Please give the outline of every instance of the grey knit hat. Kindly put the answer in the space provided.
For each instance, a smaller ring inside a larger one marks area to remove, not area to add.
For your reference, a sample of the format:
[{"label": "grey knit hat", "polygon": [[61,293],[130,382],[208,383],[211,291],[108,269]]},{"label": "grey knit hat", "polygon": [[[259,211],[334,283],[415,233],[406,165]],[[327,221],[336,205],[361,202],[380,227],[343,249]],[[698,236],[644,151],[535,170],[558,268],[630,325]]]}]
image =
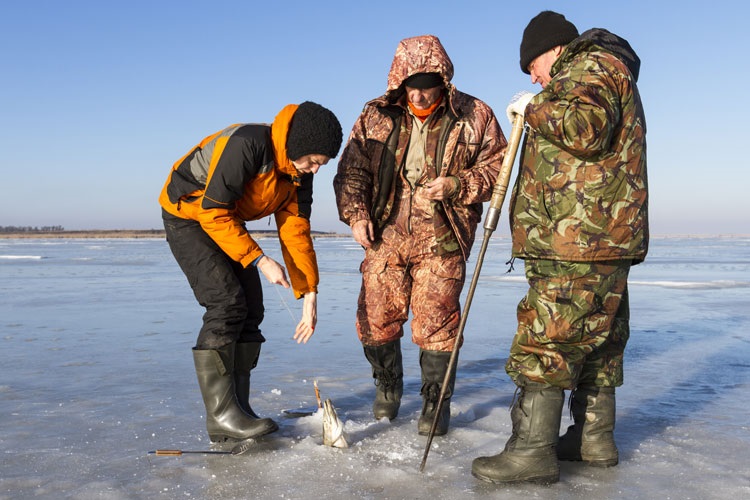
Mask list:
[{"label": "grey knit hat", "polygon": [[531,20],[524,31],[520,48],[520,65],[523,72],[529,74],[528,66],[538,56],[559,45],[566,45],[579,36],[577,28],[561,14],[551,11],[543,11]]},{"label": "grey knit hat", "polygon": [[287,153],[288,159],[295,160],[309,154],[321,154],[333,158],[337,156],[342,142],[342,128],[336,116],[328,109],[314,102],[306,101],[299,105],[293,116],[290,124],[286,142]]}]

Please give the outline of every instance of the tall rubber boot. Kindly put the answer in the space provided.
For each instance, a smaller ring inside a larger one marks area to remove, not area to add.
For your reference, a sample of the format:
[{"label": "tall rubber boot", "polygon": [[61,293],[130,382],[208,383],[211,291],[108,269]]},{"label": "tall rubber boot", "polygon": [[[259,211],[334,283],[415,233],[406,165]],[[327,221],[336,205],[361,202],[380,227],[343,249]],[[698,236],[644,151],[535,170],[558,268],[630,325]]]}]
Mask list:
[{"label": "tall rubber boot", "polygon": [[261,348],[261,342],[245,342],[236,344],[235,351],[234,369],[233,373],[235,388],[239,406],[249,415],[254,418],[260,418],[253,410],[249,402],[250,380],[250,373],[257,365]]},{"label": "tall rubber boot", "polygon": [[[441,389],[452,352],[420,350],[420,362],[422,383],[421,392],[423,400],[422,411],[418,423],[418,434],[423,435],[429,435],[434,419],[435,412],[439,398]],[[451,375],[434,435],[441,436],[447,433],[450,421],[450,401],[454,390],[456,373],[456,367],[454,366]]]},{"label": "tall rubber boot", "polygon": [[555,451],[564,401],[563,389],[537,383],[527,383],[521,390],[520,396],[515,402],[511,412],[512,434],[501,454],[488,457],[479,457],[472,462],[472,474],[480,480],[495,483],[518,483],[527,482],[550,484],[559,481],[559,466]]},{"label": "tall rubber boot", "polygon": [[233,343],[219,349],[213,350],[193,350],[194,363],[198,381],[206,410],[206,425],[209,436],[212,442],[220,442],[228,440],[241,440],[261,436],[275,431],[279,428],[273,420],[266,418],[260,419],[254,418],[243,411],[239,405],[235,391],[233,375],[235,356],[235,344]]},{"label": "tall rubber boot", "polygon": [[373,406],[373,414],[376,419],[385,418],[392,420],[397,417],[403,393],[403,370],[400,340],[399,339],[380,346],[364,346],[364,353],[372,368],[372,375],[375,380],[376,394]]},{"label": "tall rubber boot", "polygon": [[619,456],[613,433],[615,425],[615,387],[578,386],[571,396],[570,407],[574,422],[560,438],[557,447],[557,455],[560,460],[571,461],[583,461],[592,466],[599,467],[610,467],[618,464]]}]

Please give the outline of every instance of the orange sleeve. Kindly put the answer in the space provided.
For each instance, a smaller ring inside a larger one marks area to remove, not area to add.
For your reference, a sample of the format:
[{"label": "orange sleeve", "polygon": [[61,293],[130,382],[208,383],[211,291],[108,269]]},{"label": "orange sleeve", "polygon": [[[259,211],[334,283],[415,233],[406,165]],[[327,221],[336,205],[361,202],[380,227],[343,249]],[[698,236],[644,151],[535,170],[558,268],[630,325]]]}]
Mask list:
[{"label": "orange sleeve", "polygon": [[[296,298],[301,298],[306,292],[318,292],[319,274],[316,255],[310,232],[310,224],[308,219],[290,213],[287,209],[277,212],[275,216],[278,229],[282,253]],[[293,202],[290,206],[297,206]]]},{"label": "orange sleeve", "polygon": [[197,219],[203,229],[220,248],[232,259],[239,262],[245,267],[249,266],[254,260],[262,255],[263,251],[257,243],[249,234],[244,225],[230,210],[222,209],[199,209]]}]

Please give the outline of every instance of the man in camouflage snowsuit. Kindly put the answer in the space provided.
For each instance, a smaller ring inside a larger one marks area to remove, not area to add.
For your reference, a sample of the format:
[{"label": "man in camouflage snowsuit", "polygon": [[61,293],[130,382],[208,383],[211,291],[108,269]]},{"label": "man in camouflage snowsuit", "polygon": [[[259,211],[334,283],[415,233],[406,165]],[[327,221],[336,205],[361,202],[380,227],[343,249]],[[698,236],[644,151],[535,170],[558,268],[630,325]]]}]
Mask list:
[{"label": "man in camouflage snowsuit", "polygon": [[[403,372],[400,342],[410,306],[412,313],[412,341],[420,347],[423,407],[417,432],[428,435],[460,320],[459,299],[465,276],[465,266],[482,212],[482,202],[489,201],[502,161],[507,142],[489,105],[458,90],[450,83],[454,66],[437,37],[428,35],[404,39],[399,43],[389,74],[386,94],[367,103],[354,126],[339,163],[334,185],[340,218],[351,227],[354,239],[365,248],[356,327],[377,386],[373,411],[376,418],[396,418],[403,392]],[[435,435],[446,434],[449,425],[450,401],[456,379],[453,371]]]},{"label": "man in camouflage snowsuit", "polygon": [[[509,118],[518,113],[525,117],[527,134],[510,208],[514,257],[524,258],[529,291],[518,307],[518,327],[505,369],[521,391],[511,413],[513,433],[502,454],[475,459],[471,472],[480,479],[498,483],[531,481],[552,483],[559,479],[558,460],[582,460],[594,466],[606,467],[618,464],[618,455],[613,436],[615,420],[614,388],[623,384],[623,352],[629,336],[628,275],[630,267],[646,258],[648,239],[645,117],[636,84],[640,61],[627,41],[603,29],[592,29],[579,36],[576,27],[561,15],[547,10],[534,18],[525,29],[520,49],[522,70],[544,88],[539,94],[519,96],[508,107]],[[574,390],[570,402],[575,424],[557,442],[565,389]]]}]

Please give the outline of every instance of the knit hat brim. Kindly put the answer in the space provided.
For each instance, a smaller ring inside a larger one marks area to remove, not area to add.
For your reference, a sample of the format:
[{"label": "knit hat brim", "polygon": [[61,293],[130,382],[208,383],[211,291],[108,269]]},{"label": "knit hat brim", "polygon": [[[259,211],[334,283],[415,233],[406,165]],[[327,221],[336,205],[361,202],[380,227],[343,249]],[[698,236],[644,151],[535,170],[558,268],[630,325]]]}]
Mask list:
[{"label": "knit hat brim", "polygon": [[438,73],[432,72],[434,73],[418,73],[411,76],[404,81],[404,85],[412,88],[421,89],[428,89],[443,86],[445,83],[442,76]]}]

